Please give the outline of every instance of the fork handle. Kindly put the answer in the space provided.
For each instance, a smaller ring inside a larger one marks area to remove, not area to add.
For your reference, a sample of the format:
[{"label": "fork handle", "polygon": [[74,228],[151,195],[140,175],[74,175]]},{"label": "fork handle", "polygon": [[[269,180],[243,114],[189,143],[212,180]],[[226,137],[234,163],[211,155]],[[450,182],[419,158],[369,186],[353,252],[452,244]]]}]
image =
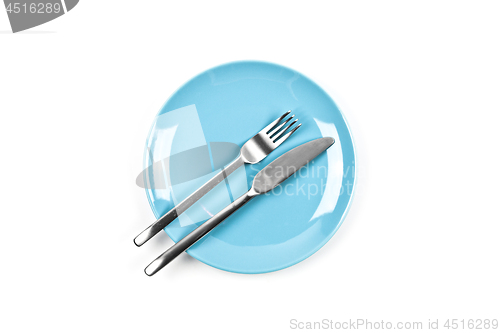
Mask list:
[{"label": "fork handle", "polygon": [[138,246],[142,245],[163,229],[211,190],[225,179],[229,175],[244,164],[241,154],[225,168],[220,171],[220,172],[185,199],[139,234],[134,240],[134,243]]},{"label": "fork handle", "polygon": [[147,266],[144,271],[148,276],[152,276],[182,253],[188,249],[233,213],[244,205],[252,198],[257,195],[252,189],[246,193],[222,210],[171,247]]}]

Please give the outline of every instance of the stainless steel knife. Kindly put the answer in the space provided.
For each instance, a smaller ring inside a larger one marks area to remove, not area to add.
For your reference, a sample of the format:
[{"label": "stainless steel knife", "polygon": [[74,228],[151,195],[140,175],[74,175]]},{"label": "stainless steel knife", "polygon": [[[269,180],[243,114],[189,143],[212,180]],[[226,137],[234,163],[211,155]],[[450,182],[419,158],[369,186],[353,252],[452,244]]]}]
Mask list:
[{"label": "stainless steel knife", "polygon": [[297,171],[324,151],[334,143],[334,139],[330,137],[325,137],[308,142],[293,149],[282,155],[265,167],[255,176],[251,189],[232,203],[171,247],[157,258],[145,268],[145,273],[149,276],[153,275],[202,238],[224,220],[256,196],[269,192],[292,175]]}]

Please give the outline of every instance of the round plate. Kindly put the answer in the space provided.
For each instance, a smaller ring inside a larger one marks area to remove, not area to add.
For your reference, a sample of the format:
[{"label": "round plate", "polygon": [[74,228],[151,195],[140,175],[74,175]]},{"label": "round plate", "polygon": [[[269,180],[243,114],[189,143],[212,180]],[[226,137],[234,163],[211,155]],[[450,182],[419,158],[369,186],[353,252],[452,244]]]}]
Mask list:
[{"label": "round plate", "polygon": [[279,156],[291,149],[313,139],[328,136],[336,138],[334,145],[270,193],[255,198],[227,219],[187,251],[192,257],[219,269],[241,273],[262,273],[279,270],[300,262],[320,249],[334,234],[344,219],[352,198],[355,181],[355,156],[352,138],[344,117],[329,95],[312,81],[296,71],[271,63],[247,61],[226,64],[209,70],[192,79],[178,90],[163,106],[155,120],[148,138],[145,153],[145,170],[141,176],[152,210],[157,218],[164,214],[218,172],[221,167],[236,157],[242,145],[272,121],[288,110],[292,110],[303,126],[259,164],[241,167],[196,204],[165,228],[168,235],[176,242],[248,190],[256,173]]}]

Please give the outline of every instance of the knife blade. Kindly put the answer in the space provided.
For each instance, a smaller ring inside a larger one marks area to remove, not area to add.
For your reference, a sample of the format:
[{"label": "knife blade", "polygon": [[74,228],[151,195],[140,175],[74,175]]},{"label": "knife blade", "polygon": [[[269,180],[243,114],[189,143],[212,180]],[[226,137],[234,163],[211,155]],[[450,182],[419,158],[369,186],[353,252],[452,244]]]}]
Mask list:
[{"label": "knife blade", "polygon": [[307,142],[287,152],[276,159],[260,171],[254,178],[251,189],[189,234],[171,247],[157,258],[145,268],[145,272],[148,276],[152,276],[183,252],[193,245],[228,217],[256,196],[269,192],[288,178],[324,151],[334,143],[334,139],[330,137],[326,137]]}]

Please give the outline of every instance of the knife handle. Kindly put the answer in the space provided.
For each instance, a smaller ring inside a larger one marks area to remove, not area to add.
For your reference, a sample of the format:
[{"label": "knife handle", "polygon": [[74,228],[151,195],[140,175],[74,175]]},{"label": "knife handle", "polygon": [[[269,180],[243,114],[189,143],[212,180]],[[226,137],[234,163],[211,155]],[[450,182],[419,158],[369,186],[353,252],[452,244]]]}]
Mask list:
[{"label": "knife handle", "polygon": [[252,198],[258,194],[252,189],[246,193],[211,218],[167,250],[146,267],[144,271],[148,276],[152,276],[160,270],[183,252],[188,249],[228,217],[248,202]]},{"label": "knife handle", "polygon": [[229,175],[244,164],[241,154],[236,159],[223,169],[216,175],[185,199],[139,234],[134,240],[134,242],[137,246],[141,246],[173,221],[195,203],[221,182]]}]

